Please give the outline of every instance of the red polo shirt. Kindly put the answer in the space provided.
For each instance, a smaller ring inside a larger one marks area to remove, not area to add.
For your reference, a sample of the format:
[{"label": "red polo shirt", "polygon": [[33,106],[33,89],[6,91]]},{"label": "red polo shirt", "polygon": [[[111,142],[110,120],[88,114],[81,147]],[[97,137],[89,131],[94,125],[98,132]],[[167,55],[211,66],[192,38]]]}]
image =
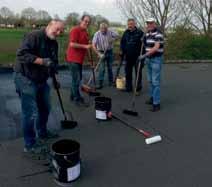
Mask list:
[{"label": "red polo shirt", "polygon": [[[85,44],[87,45],[89,41],[89,38],[87,30],[82,29],[80,26],[75,26],[77,27],[72,28],[69,35],[69,43],[71,42],[81,44]],[[79,48],[75,48],[68,46],[68,48],[66,52],[66,59],[68,63],[78,63],[83,64],[84,59],[87,51],[86,49]]]}]

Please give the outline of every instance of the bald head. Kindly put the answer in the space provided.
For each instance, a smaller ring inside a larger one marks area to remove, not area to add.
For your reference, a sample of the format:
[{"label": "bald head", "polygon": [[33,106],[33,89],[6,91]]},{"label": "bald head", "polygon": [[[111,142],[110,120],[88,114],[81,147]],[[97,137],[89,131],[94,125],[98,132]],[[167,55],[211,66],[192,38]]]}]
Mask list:
[{"label": "bald head", "polygon": [[53,40],[55,40],[57,36],[58,36],[63,33],[64,29],[64,22],[60,20],[53,20],[51,21],[50,21],[46,28],[46,33],[49,38]]},{"label": "bald head", "polygon": [[104,33],[106,33],[108,28],[108,24],[106,23],[101,23],[100,26],[100,31]]}]

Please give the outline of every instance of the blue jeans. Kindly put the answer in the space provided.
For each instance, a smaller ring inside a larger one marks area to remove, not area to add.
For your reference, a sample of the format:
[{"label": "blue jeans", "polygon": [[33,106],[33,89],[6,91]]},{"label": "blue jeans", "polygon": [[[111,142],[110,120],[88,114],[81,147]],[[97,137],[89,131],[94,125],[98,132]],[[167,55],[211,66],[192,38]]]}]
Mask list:
[{"label": "blue jeans", "polygon": [[149,83],[149,94],[153,99],[153,105],[160,104],[160,89],[161,71],[163,61],[162,57],[154,57],[152,58],[147,58],[146,57],[145,62],[147,65],[147,75]]},{"label": "blue jeans", "polygon": [[75,101],[79,101],[81,99],[80,88],[82,77],[82,65],[78,63],[70,63],[69,66],[70,71],[71,75],[71,91],[70,89],[71,95],[71,99]]},{"label": "blue jeans", "polygon": [[15,73],[14,80],[16,88],[16,90],[19,95],[21,102],[22,113],[21,117],[22,121],[23,134],[25,143],[25,147],[29,148],[33,146],[36,140],[36,136],[35,127],[37,131],[37,136],[41,138],[46,136],[47,134],[47,126],[48,118],[50,111],[50,88],[46,82],[39,84],[33,82],[26,77],[24,76],[20,73]]},{"label": "blue jeans", "polygon": [[105,70],[105,66],[107,65],[108,75],[108,79],[109,83],[112,83],[113,81],[113,73],[112,69],[113,59],[113,53],[112,49],[110,50],[108,50],[105,54],[105,56],[100,63],[99,70],[99,74],[98,78],[99,82],[103,83],[104,79]]}]

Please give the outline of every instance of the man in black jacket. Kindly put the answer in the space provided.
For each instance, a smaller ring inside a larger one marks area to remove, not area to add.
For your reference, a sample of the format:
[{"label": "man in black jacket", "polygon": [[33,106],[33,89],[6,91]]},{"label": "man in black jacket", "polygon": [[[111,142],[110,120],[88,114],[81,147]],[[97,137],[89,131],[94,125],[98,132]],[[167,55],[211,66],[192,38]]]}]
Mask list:
[{"label": "man in black jacket", "polygon": [[[16,90],[19,95],[21,101],[22,115],[22,123],[25,146],[24,148],[24,152],[36,152],[40,147],[37,142],[36,136],[43,140],[54,136],[47,130],[47,126],[48,117],[50,110],[50,89],[47,83],[47,79],[52,75],[56,73],[56,69],[58,64],[58,44],[55,38],[62,33],[64,29],[64,25],[62,21],[58,20],[52,20],[45,29],[43,29],[29,33],[25,36],[22,42],[20,47],[17,52],[16,63],[14,70],[15,72],[15,82]],[[37,132],[33,129],[36,128]]]},{"label": "man in black jacket", "polygon": [[[122,54],[126,61],[125,69],[126,77],[126,90],[127,92],[131,92],[133,88],[132,83],[132,75],[133,67],[135,67],[135,74],[137,77],[137,71],[138,65],[137,60],[139,56],[141,51],[141,47],[143,35],[143,32],[139,29],[136,27],[136,23],[134,19],[128,19],[127,25],[128,23],[128,28],[124,33],[122,37],[120,46],[121,50],[121,56]],[[139,73],[139,77],[137,86],[136,91],[138,92],[141,90],[142,86],[142,73],[143,63],[142,65]]]}]

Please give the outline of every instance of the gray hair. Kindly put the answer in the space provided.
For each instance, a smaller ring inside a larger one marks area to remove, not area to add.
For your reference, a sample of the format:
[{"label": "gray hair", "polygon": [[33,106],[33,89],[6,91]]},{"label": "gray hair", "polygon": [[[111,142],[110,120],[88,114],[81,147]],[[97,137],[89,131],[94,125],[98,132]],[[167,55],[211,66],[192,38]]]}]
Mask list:
[{"label": "gray hair", "polygon": [[103,22],[103,23],[100,24],[100,29],[103,28],[108,28],[108,24]]}]

